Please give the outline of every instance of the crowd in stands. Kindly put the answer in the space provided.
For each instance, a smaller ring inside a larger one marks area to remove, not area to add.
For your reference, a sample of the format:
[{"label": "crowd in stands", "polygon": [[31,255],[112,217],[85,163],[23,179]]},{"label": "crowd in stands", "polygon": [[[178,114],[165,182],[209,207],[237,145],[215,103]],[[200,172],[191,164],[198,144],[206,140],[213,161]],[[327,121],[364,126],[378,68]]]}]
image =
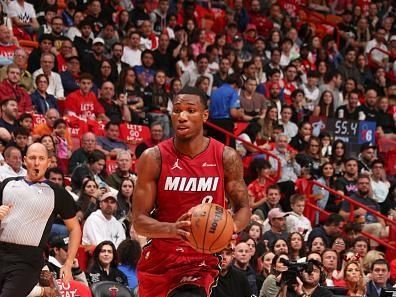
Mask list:
[{"label": "crowd in stands", "polygon": [[[30,143],[41,142],[47,149],[52,162],[45,177],[68,190],[76,202],[83,235],[81,243],[91,257],[87,268],[76,259],[73,268],[74,279],[90,286],[97,282],[111,280],[134,290],[137,286],[136,267],[145,239],[138,236],[131,225],[131,204],[136,179],[135,164],[144,150],[173,135],[170,118],[173,99],[184,86],[194,86],[204,91],[209,101],[209,122],[239,137],[236,141],[212,126],[206,127],[207,134],[235,148],[244,160],[249,198],[253,212],[251,223],[234,244],[222,252],[223,260],[219,283],[212,296],[332,296],[329,290],[312,289],[301,274],[303,291],[283,290],[288,261],[313,262],[312,274],[317,273],[317,283],[327,287],[340,287],[347,296],[379,297],[382,288],[392,287],[396,280],[396,263],[388,255],[396,253],[373,239],[368,239],[360,233],[365,232],[387,241],[396,230],[391,221],[396,219],[396,145],[396,8],[393,0],[225,0],[146,0],[39,0],[1,0],[0,8],[0,181],[12,176],[25,176],[23,158]],[[48,285],[48,270],[58,279],[59,270],[66,258],[68,233],[61,221],[56,221],[49,242],[48,260],[40,282],[29,296],[52,296],[54,288]],[[308,202],[327,212],[315,211],[307,214]],[[359,207],[339,195],[344,195],[376,212]],[[150,132],[137,142],[133,135],[141,133],[145,129]]]}]

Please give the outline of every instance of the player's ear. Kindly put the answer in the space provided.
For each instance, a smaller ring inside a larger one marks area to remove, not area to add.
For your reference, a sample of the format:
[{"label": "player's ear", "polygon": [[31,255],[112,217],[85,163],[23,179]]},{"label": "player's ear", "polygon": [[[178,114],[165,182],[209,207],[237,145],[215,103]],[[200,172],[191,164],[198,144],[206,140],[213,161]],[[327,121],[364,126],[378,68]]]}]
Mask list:
[{"label": "player's ear", "polygon": [[209,115],[209,110],[207,109],[205,109],[203,113],[203,120],[205,123],[208,119]]}]

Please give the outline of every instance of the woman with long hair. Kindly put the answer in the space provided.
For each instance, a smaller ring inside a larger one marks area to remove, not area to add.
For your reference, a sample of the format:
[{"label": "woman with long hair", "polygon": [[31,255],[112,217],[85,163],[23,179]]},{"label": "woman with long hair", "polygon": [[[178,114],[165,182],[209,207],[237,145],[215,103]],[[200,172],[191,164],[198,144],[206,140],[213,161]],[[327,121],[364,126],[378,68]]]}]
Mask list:
[{"label": "woman with long hair", "polygon": [[270,249],[275,255],[279,255],[283,253],[288,254],[289,252],[289,248],[288,244],[286,240],[282,238],[279,238],[275,240],[271,246]]},{"label": "woman with long hair", "polygon": [[137,75],[135,71],[131,66],[127,68],[122,70],[119,77],[116,89],[117,96],[120,94],[127,94],[127,100],[128,106],[132,114],[132,123],[139,124],[140,115],[139,115],[142,111],[144,105],[143,96],[143,92],[141,91],[141,87],[137,79]]},{"label": "woman with long hair", "polygon": [[317,107],[316,105],[313,112],[313,116],[322,116],[330,118],[334,118],[334,100],[333,93],[329,91],[324,91],[320,97]]},{"label": "woman with long hair", "polygon": [[80,222],[84,222],[89,215],[97,209],[97,200],[101,194],[99,190],[98,186],[94,179],[88,177],[83,180],[81,191],[80,189],[79,197],[76,203],[79,209],[77,216],[79,218]]},{"label": "woman with long hair", "polygon": [[56,156],[56,145],[54,140],[52,136],[47,134],[41,137],[38,142],[39,142],[44,145],[48,152],[48,153],[52,154]]},{"label": "woman with long hair", "polygon": [[342,105],[347,104],[348,101],[351,93],[352,91],[356,90],[357,86],[357,81],[352,78],[348,78],[345,82],[342,91],[342,99],[343,101],[339,103]]},{"label": "woman with long hair", "polygon": [[269,106],[267,110],[264,119],[259,119],[259,123],[261,127],[261,130],[258,136],[259,139],[262,139],[268,141],[270,140],[273,133],[273,127],[276,126],[278,119],[278,110],[276,106]]},{"label": "woman with long hair", "polygon": [[113,215],[119,220],[123,219],[127,219],[131,212],[132,200],[134,188],[135,184],[134,185],[134,180],[131,178],[127,178],[123,179],[118,190],[117,199],[118,205],[116,213]]},{"label": "woman with long hair", "polygon": [[308,250],[311,252],[317,252],[318,254],[322,254],[323,251],[327,248],[325,239],[321,236],[319,235],[313,238],[312,239],[308,247]]},{"label": "woman with long hair", "polygon": [[130,21],[129,15],[128,11],[124,9],[124,10],[119,11],[116,18],[116,29],[118,33],[120,40],[121,40],[126,36],[129,29],[132,25]]},{"label": "woman with long hair", "polygon": [[219,57],[222,57],[223,55],[224,49],[226,45],[227,40],[226,39],[226,34],[223,32],[219,33],[218,33],[215,38],[215,46],[217,46],[219,53]]},{"label": "woman with long hair", "polygon": [[[337,197],[335,196],[325,189],[318,186],[314,185],[312,190],[312,194],[320,198],[317,202],[318,207],[332,213],[338,213],[340,207],[339,203],[336,203]],[[331,188],[334,188],[335,186],[334,168],[331,162],[326,162],[321,165],[320,171],[320,176],[316,181]],[[322,222],[317,216],[317,223]]]},{"label": "woman with long hair", "polygon": [[331,245],[331,249],[335,250],[337,252],[338,256],[337,266],[337,270],[341,270],[342,266],[342,262],[345,252],[347,248],[347,243],[346,239],[342,236],[337,236],[333,241]]},{"label": "woman with long hair", "polygon": [[342,140],[338,139],[333,142],[332,147],[332,154],[330,160],[334,168],[334,175],[337,177],[342,176],[345,170],[345,162],[347,154],[347,152],[346,143]]},{"label": "woman with long hair", "polygon": [[113,85],[116,81],[116,77],[115,73],[112,72],[112,68],[109,60],[105,59],[100,62],[99,72],[94,74],[94,82],[97,87],[100,88],[104,82],[109,81],[113,83]]},{"label": "woman with long hair", "polygon": [[347,262],[344,269],[344,277],[346,284],[348,290],[346,295],[349,296],[365,296],[366,289],[366,285],[363,271],[360,262],[355,260],[350,260],[352,261]]},{"label": "woman with long hair", "polygon": [[[209,77],[205,76],[199,76],[196,81],[195,86],[196,87],[201,90],[206,94],[208,93],[210,84],[210,80]],[[207,95],[208,99],[210,98]]]},{"label": "woman with long hair", "polygon": [[189,70],[191,70],[195,68],[195,64],[193,59],[193,55],[191,51],[190,47],[184,46],[182,46],[179,53],[178,57],[178,61],[176,63],[176,69],[177,77],[181,77],[183,73]]},{"label": "woman with long hair", "polygon": [[125,274],[128,280],[128,286],[131,290],[137,287],[138,283],[136,271],[137,264],[141,256],[142,250],[140,244],[137,240],[130,239],[126,239],[121,242],[117,249],[118,257],[118,263],[119,261],[118,269]]},{"label": "woman with long hair", "polygon": [[125,286],[128,286],[128,280],[125,274],[117,268],[118,264],[118,258],[117,251],[113,242],[109,241],[104,241],[97,245],[93,252],[92,263],[88,269],[87,276],[88,283],[91,285],[97,282],[106,281],[111,281],[116,282]]},{"label": "woman with long hair", "polygon": [[208,45],[207,41],[206,40],[206,30],[202,29],[200,29],[194,41],[191,45],[192,53],[195,58],[200,54],[202,54],[206,53],[206,49]]},{"label": "woman with long hair", "polygon": [[303,235],[298,232],[294,232],[289,234],[287,241],[288,246],[290,247],[289,252],[289,257],[291,261],[296,261],[306,256],[306,248],[304,239]]},{"label": "woman with long hair", "polygon": [[272,260],[270,273],[265,280],[259,294],[259,297],[277,297],[281,288],[278,284],[281,281],[282,273],[288,270],[288,267],[284,265],[284,260],[289,260],[289,259],[286,253],[281,253],[274,256]]}]

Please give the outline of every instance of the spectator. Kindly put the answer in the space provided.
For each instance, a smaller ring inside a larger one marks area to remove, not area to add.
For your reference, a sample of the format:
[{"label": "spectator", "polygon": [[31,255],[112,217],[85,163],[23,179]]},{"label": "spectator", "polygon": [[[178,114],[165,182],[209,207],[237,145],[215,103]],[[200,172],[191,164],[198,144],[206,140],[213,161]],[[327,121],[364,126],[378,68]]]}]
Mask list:
[{"label": "spectator", "polygon": [[323,253],[328,246],[325,241],[327,240],[321,236],[319,235],[311,238],[313,239],[309,242],[308,249],[309,252],[315,252],[319,254],[320,255]]},{"label": "spectator", "polygon": [[345,170],[345,164],[347,152],[346,145],[344,141],[340,139],[338,139],[333,142],[331,152],[332,150],[332,154],[330,158],[330,162],[331,162],[334,168],[334,175],[339,177],[343,175]]},{"label": "spectator", "polygon": [[82,137],[81,148],[80,148],[73,152],[71,157],[69,161],[69,173],[72,173],[77,166],[82,165],[88,162],[88,158],[91,153],[95,150],[96,146],[96,135],[90,132],[86,132]]},{"label": "spectator", "polygon": [[123,62],[127,64],[131,67],[138,66],[136,65],[141,65],[142,61],[141,60],[142,52],[140,48],[140,41],[141,37],[140,33],[136,31],[132,31],[129,35],[129,41],[125,47],[124,48],[123,54],[121,60]]},{"label": "spectator", "polygon": [[384,170],[384,162],[380,160],[376,159],[371,164],[371,173],[372,171],[371,180],[371,187],[373,194],[373,199],[377,202],[381,204],[384,203],[389,193],[389,190],[391,185],[387,179],[386,174]]},{"label": "spectator", "polygon": [[146,10],[145,5],[145,1],[143,0],[137,0],[135,4],[135,7],[130,12],[130,19],[136,27],[138,27],[142,24],[144,20],[150,20],[150,17]]},{"label": "spectator", "polygon": [[[358,109],[359,98],[359,94],[358,90],[353,90],[350,94],[349,98],[348,99],[348,103],[337,108],[336,112],[336,116],[341,119],[350,120],[355,120],[355,121],[359,120],[359,107]],[[363,120],[363,118],[360,119],[361,120]]]},{"label": "spectator", "polygon": [[[31,75],[26,69],[28,65],[27,60],[28,56],[26,52],[23,48],[16,48],[13,54],[13,62],[19,67],[21,72],[19,85],[29,93],[31,93],[33,89],[33,81]],[[7,78],[7,67],[3,67],[1,68],[0,69],[0,82]]]},{"label": "spectator", "polygon": [[[48,77],[49,83],[47,89],[48,94],[55,96],[57,99],[62,100],[64,99],[64,92],[62,82],[59,74],[52,71],[54,68],[54,64],[55,58],[53,54],[47,53],[49,54],[43,53],[40,59],[40,64],[41,68],[37,70],[33,73],[33,80],[35,81],[36,77],[40,74],[44,74]],[[37,88],[37,85],[34,86]]]},{"label": "spectator", "polygon": [[[100,68],[101,62],[105,59],[104,52],[105,48],[104,46],[105,44],[103,38],[99,37],[97,37],[93,40],[92,45],[92,52],[84,56],[84,59],[81,60],[81,68],[83,72],[86,72],[92,74],[90,75],[94,75],[100,72]],[[100,2],[96,0],[95,0],[94,2]]]},{"label": "spectator", "polygon": [[98,187],[98,185],[93,178],[87,175],[83,178],[81,188],[79,192],[78,201],[77,199],[76,203],[78,207],[78,211],[77,215],[79,219],[79,221],[83,224],[90,215],[97,210],[98,199],[102,194]]},{"label": "spectator", "polygon": [[123,141],[119,140],[120,131],[119,130],[119,125],[113,122],[108,122],[105,126],[105,135],[102,137],[98,137],[97,140],[97,144],[96,149],[99,150],[104,153],[107,157],[112,158],[116,157],[118,153],[122,150],[128,150],[128,147]]},{"label": "spectator", "polygon": [[0,181],[2,181],[7,178],[12,177],[22,176],[26,176],[26,171],[22,166],[22,156],[21,152],[18,148],[14,147],[9,147],[4,151],[3,156],[4,154],[5,164],[2,166],[0,166]]},{"label": "spectator", "polygon": [[383,26],[378,26],[375,31],[375,37],[367,43],[365,50],[365,54],[370,54],[372,62],[381,67],[385,67],[388,61],[389,57],[389,56],[381,51],[373,51],[371,54],[371,50],[376,47],[388,53],[388,49],[385,43],[385,36],[386,32]]},{"label": "spectator", "polygon": [[272,246],[278,238],[279,239],[283,239],[286,241],[288,237],[288,232],[286,229],[286,220],[285,218],[288,214],[281,211],[280,208],[272,208],[268,213],[268,218],[271,228],[269,231],[265,232],[263,236],[263,240],[268,242],[268,246]]},{"label": "spectator", "polygon": [[333,118],[334,116],[334,100],[332,92],[328,91],[324,91],[321,95],[319,100],[318,105],[316,105],[313,112],[313,116],[318,116]]},{"label": "spectator", "polygon": [[35,32],[39,29],[39,25],[36,18],[36,13],[34,8],[32,4],[28,3],[23,0],[18,0],[11,2],[8,6],[8,14],[12,21],[14,34],[18,39],[32,40]]},{"label": "spectator", "polygon": [[134,184],[136,180],[136,176],[132,175],[130,177],[124,178],[121,182],[120,186],[118,188],[118,196],[117,194],[118,205],[117,210],[114,216],[122,223],[126,231],[130,230],[131,222],[132,203],[134,187]]},{"label": "spectator", "polygon": [[115,189],[119,189],[123,180],[129,178],[136,179],[136,177],[132,172],[131,174],[132,161],[132,157],[130,152],[126,150],[119,150],[117,153],[116,157],[116,161],[117,167],[114,173],[111,174],[107,177],[106,182],[109,186]]},{"label": "spectator", "polygon": [[241,272],[234,268],[232,264],[234,256],[233,255],[233,249],[230,245],[221,252],[222,259],[221,264],[221,270],[220,275],[217,286],[213,289],[212,296],[215,297],[248,297],[252,295],[250,285],[245,274]]},{"label": "spectator", "polygon": [[309,140],[312,135],[312,124],[308,122],[301,122],[298,126],[298,134],[294,137],[291,139],[290,144],[293,148],[299,152],[300,152],[306,149],[308,145]]},{"label": "spectator", "polygon": [[[31,74],[40,68],[40,61],[42,54],[46,53],[47,54],[52,54],[52,50],[54,45],[54,41],[52,36],[49,34],[43,34],[43,35],[39,40],[39,47],[34,49],[30,54],[27,63],[27,69]],[[53,65],[53,69],[58,69],[57,62],[55,59],[55,64]]]},{"label": "spectator", "polygon": [[[248,185],[248,194],[250,202],[250,205],[253,210],[257,210],[259,208],[265,203],[267,202],[267,188],[273,183],[270,179],[270,174],[271,164],[266,160],[262,158],[254,158],[251,163],[250,166],[256,177],[257,175],[257,179],[256,179]],[[263,218],[265,213],[262,213]],[[277,203],[274,204],[277,205]]]},{"label": "spectator", "polygon": [[108,121],[103,108],[99,103],[96,96],[92,91],[93,81],[93,77],[89,74],[84,73],[80,77],[80,89],[75,91],[71,93],[66,97],[65,106],[65,115],[72,116],[76,116],[81,117],[85,119],[91,119],[104,120]]},{"label": "spectator", "polygon": [[170,100],[170,95],[167,91],[166,86],[166,73],[162,70],[158,70],[155,74],[153,83],[148,85],[144,90],[144,108],[149,125],[154,122],[160,122],[164,130],[164,134],[166,138],[170,136],[170,122],[167,108]]},{"label": "spectator", "polygon": [[4,128],[5,130],[1,129],[1,131],[0,138],[4,140],[9,141],[11,137],[10,133],[14,133],[16,130],[18,126],[17,120],[18,116],[18,104],[16,100],[14,99],[8,99],[1,101],[1,111],[0,124],[0,128]]},{"label": "spectator", "polygon": [[338,214],[330,214],[326,220],[323,225],[320,225],[314,228],[313,228],[308,237],[307,243],[311,243],[315,237],[320,236],[324,238],[325,240],[325,246],[330,246],[331,242],[332,244],[332,239],[338,236],[342,231],[344,221],[343,217]]},{"label": "spectator", "polygon": [[[240,113],[238,109],[240,108],[237,91],[238,87],[238,78],[235,74],[227,79],[227,83],[223,84],[220,88],[216,89],[211,96],[211,103],[209,107],[209,113],[210,121],[215,124],[232,133],[234,129],[234,121],[240,119]],[[214,138],[224,143],[225,143],[226,139],[224,134],[212,129],[208,129],[208,134]],[[232,147],[235,147],[235,142],[232,138],[229,145]]]},{"label": "spectator", "polygon": [[80,64],[79,57],[77,56],[72,56],[66,59],[66,66],[67,64],[66,70],[60,73],[62,84],[64,88],[64,95],[66,96],[70,94],[70,93],[79,89],[80,75],[81,74],[80,69]]},{"label": "spectator", "polygon": [[358,174],[358,162],[355,158],[351,158],[345,161],[345,171],[344,175],[336,180],[336,182],[335,189],[340,193],[347,196],[351,196],[353,193],[357,192],[357,188],[356,186]]},{"label": "spectator", "polygon": [[141,143],[136,147],[135,152],[136,158],[139,158],[144,151],[148,148],[154,147],[155,146],[164,139],[164,131],[161,123],[159,122],[155,122],[151,124],[150,129],[150,138]]},{"label": "spectator", "polygon": [[48,154],[56,157],[56,147],[54,139],[52,135],[44,135],[39,139],[38,143],[39,142],[44,145],[47,150]]},{"label": "spectator", "polygon": [[304,236],[299,232],[292,232],[288,231],[290,232],[287,240],[287,244],[290,248],[289,251],[290,259],[293,261],[297,261],[306,257],[306,251],[307,250],[305,245]]},{"label": "spectator", "polygon": [[241,108],[240,110],[243,116],[242,116],[244,121],[250,121],[261,118],[264,118],[264,116],[269,104],[267,100],[264,97],[264,96],[256,92],[257,83],[255,79],[250,77],[245,80],[244,86],[244,90],[241,91],[240,98],[240,102]]},{"label": "spectator", "polygon": [[56,59],[58,63],[58,67],[56,70],[59,74],[64,71],[67,70],[67,63],[66,63],[68,58],[76,54],[76,50],[74,49],[73,48],[73,44],[71,40],[67,38],[65,38],[61,43],[60,50],[59,48],[59,52],[56,56]]},{"label": "spectator", "polygon": [[220,60],[219,66],[219,70],[213,75],[213,90],[222,86],[226,82],[231,70],[232,70],[230,60],[226,57],[223,56]]},{"label": "spectator", "polygon": [[195,68],[195,64],[193,58],[192,53],[190,48],[186,46],[181,43],[180,49],[178,54],[176,58],[177,62],[176,63],[176,69],[177,77],[181,77],[185,71],[191,71]]},{"label": "spectator", "polygon": [[392,287],[390,280],[390,266],[387,260],[383,259],[377,259],[372,263],[371,268],[371,280],[367,282],[366,292],[367,296],[380,297],[383,289]]},{"label": "spectator", "polygon": [[151,83],[153,83],[156,72],[154,68],[154,59],[153,52],[150,50],[144,50],[141,54],[141,64],[134,66],[135,73],[136,73],[139,84],[144,88],[148,86]]},{"label": "spectator", "polygon": [[[69,241],[69,236],[52,236],[49,240],[50,251],[49,254],[47,265],[49,269],[52,273],[55,279],[61,279],[60,270],[64,264],[67,258],[67,253]],[[74,259],[73,263],[72,270],[73,279],[78,281],[88,286],[88,283],[85,274],[79,266],[79,263],[77,259]]]},{"label": "spectator", "polygon": [[5,25],[0,25],[0,45],[1,43],[0,50],[0,66],[6,66],[13,63],[13,59],[14,53],[18,46],[19,45],[17,41],[12,39],[12,35],[9,28]]},{"label": "spectator", "polygon": [[[280,159],[281,172],[281,176],[278,181],[278,185],[282,188],[284,196],[284,201],[283,205],[286,206],[286,210],[290,208],[288,199],[294,192],[294,183],[297,179],[301,172],[301,168],[295,159],[296,153],[293,151],[288,150],[288,139],[287,135],[283,134],[277,134],[275,141],[275,148],[272,152]],[[272,169],[276,172],[278,169],[279,164],[271,157],[270,161]]]},{"label": "spectator", "polygon": [[92,25],[94,35],[97,36],[100,32],[106,20],[102,19],[102,11],[103,13],[102,7],[102,3],[98,0],[92,0],[88,2],[88,3],[86,11],[86,15],[85,19],[91,23]]},{"label": "spectator", "polygon": [[304,151],[296,155],[296,160],[304,171],[307,176],[311,176],[315,179],[319,177],[321,173],[320,171],[320,167],[322,163],[323,159],[321,156],[321,143],[318,137],[311,137],[308,141],[308,145]]},{"label": "spectator", "polygon": [[38,74],[35,79],[35,84],[37,87],[36,91],[35,91],[30,95],[32,103],[34,107],[36,113],[44,115],[50,108],[57,109],[58,109],[58,106],[55,97],[47,92],[49,85],[49,78],[45,75],[47,74]]},{"label": "spectator", "polygon": [[189,86],[195,86],[196,81],[199,76],[206,76],[208,77],[210,81],[209,86],[209,90],[207,94],[208,95],[210,95],[212,89],[213,81],[213,75],[209,73],[208,62],[209,64],[209,58],[207,54],[201,54],[197,56],[196,61],[196,68],[184,72],[182,76],[180,77],[183,87],[188,85]]},{"label": "spectator", "polygon": [[82,243],[86,245],[97,245],[103,241],[108,240],[112,242],[116,247],[126,238],[125,231],[122,226],[120,222],[117,221],[113,215],[115,214],[117,201],[116,195],[110,192],[107,192],[98,198],[99,202],[99,209],[89,215],[84,225],[83,232]]},{"label": "spectator", "polygon": [[321,85],[319,89],[321,93],[325,91],[325,90],[329,90],[333,94],[334,104],[334,109],[336,109],[342,104],[340,94],[340,88],[342,85],[342,75],[337,71],[329,71],[326,73],[325,80],[325,84]]},{"label": "spectator", "polygon": [[153,53],[154,57],[155,68],[156,66],[157,70],[161,69],[161,70],[165,71],[167,77],[174,77],[176,72],[175,67],[175,62],[172,54],[169,50],[169,38],[168,34],[165,33],[159,34],[158,47]]},{"label": "spectator", "polygon": [[116,79],[116,76],[112,69],[110,61],[106,59],[104,59],[99,63],[99,67],[98,72],[94,74],[94,83],[99,89],[103,84],[103,83],[108,81],[114,83],[115,83]]},{"label": "spectator", "polygon": [[[364,224],[363,230],[372,234],[379,238],[386,236],[387,233],[385,221],[381,218],[375,216],[375,214],[368,211],[357,206],[353,213],[356,220]],[[364,175],[360,175],[357,180],[357,192],[352,194],[351,197],[353,200],[365,205],[374,211],[380,212],[380,205],[376,201],[372,199],[372,195],[370,191],[370,178]],[[340,214],[347,220],[350,216],[350,203],[344,200],[341,207]],[[372,241],[371,245],[377,245],[377,242]]]},{"label": "spectator", "polygon": [[113,242],[106,240],[98,243],[93,253],[93,261],[91,267],[88,269],[87,276],[88,283],[91,285],[98,282],[105,281],[109,281],[116,282],[124,286],[128,286],[128,280],[125,274],[117,268],[118,264],[118,257],[116,248]]},{"label": "spectator", "polygon": [[246,277],[248,281],[251,290],[253,294],[257,294],[258,292],[255,273],[251,266],[249,264],[249,260],[250,262],[251,255],[249,252],[249,248],[247,243],[243,242],[239,242],[235,247],[234,259],[233,268],[237,271],[243,273]]},{"label": "spectator", "polygon": [[286,230],[290,233],[295,232],[299,232],[300,234],[307,235],[312,229],[311,223],[308,218],[303,215],[305,207],[306,199],[303,195],[296,194],[290,197],[290,201],[292,210],[286,218]]},{"label": "spectator", "polygon": [[131,116],[131,111],[127,103],[127,96],[123,93],[119,94],[117,98],[115,98],[115,92],[113,83],[109,81],[105,81],[102,85],[100,92],[99,102],[103,107],[105,111],[105,115],[109,118],[112,123],[120,124],[123,122],[131,122],[132,117]]},{"label": "spectator", "polygon": [[110,62],[112,71],[111,71],[114,76],[115,81],[117,81],[122,71],[123,71],[129,67],[130,66],[126,63],[122,61],[122,58],[124,50],[124,46],[121,42],[117,42],[112,45],[111,52],[111,57],[109,61]]},{"label": "spectator", "polygon": [[19,67],[15,64],[11,64],[7,66],[7,78],[0,83],[0,101],[3,101],[7,99],[13,98],[17,101],[18,105],[18,110],[19,114],[27,112],[32,112],[33,109],[31,100],[28,93],[21,87],[19,85],[21,77],[21,71]]},{"label": "spectator", "polygon": [[[110,59],[111,55],[112,48],[114,44],[120,42],[119,38],[118,33],[116,30],[115,24],[111,21],[112,22],[106,22],[103,28],[99,34],[96,36],[102,38],[104,41],[104,48],[105,46],[104,56],[108,59]],[[109,11],[107,7],[105,11]]]},{"label": "spectator", "polygon": [[285,265],[285,260],[289,260],[287,254],[282,253],[273,257],[271,265],[270,273],[264,282],[259,294],[260,297],[277,297],[281,289],[279,285],[282,276],[282,272],[286,271],[288,269]]},{"label": "spectator", "polygon": [[346,264],[344,270],[344,274],[346,285],[348,290],[347,292],[347,296],[365,296],[366,292],[366,285],[363,271],[361,266],[359,262],[358,261],[354,261],[352,260]]},{"label": "spectator", "polygon": [[13,139],[12,141],[8,143],[6,147],[12,146],[17,148],[21,151],[22,157],[23,158],[25,157],[28,145],[28,143],[30,132],[27,128],[19,127],[12,133]]},{"label": "spectator", "polygon": [[377,147],[368,142],[361,144],[360,150],[359,159],[358,163],[359,173],[366,173],[371,174],[371,165],[372,161],[376,158],[375,151]]},{"label": "spectator", "polygon": [[153,51],[157,49],[158,47],[158,38],[153,31],[152,24],[150,20],[143,20],[141,24],[137,26],[141,34],[140,45],[143,51],[144,50],[149,50]]},{"label": "spectator", "polygon": [[361,86],[364,83],[361,81],[361,77],[358,69],[356,63],[356,49],[352,47],[351,47],[346,50],[345,54],[345,58],[343,62],[339,68],[338,69],[342,76],[342,80],[345,82],[348,79],[352,79],[356,82]]},{"label": "spectator", "polygon": [[85,19],[80,22],[79,26],[78,26],[81,33],[81,36],[76,36],[74,39],[73,43],[76,48],[79,57],[83,58],[89,54],[91,52],[93,37],[92,26],[94,25],[87,19]]},{"label": "spectator", "polygon": [[298,132],[298,128],[296,124],[290,120],[292,116],[293,112],[293,108],[287,105],[283,105],[281,111],[281,117],[279,121],[279,125],[282,125],[284,130],[284,134],[285,134],[291,139],[296,136]]},{"label": "spectator", "polygon": [[119,263],[118,268],[120,271],[124,273],[128,280],[128,286],[131,291],[138,286],[138,281],[136,271],[137,263],[140,258],[141,254],[141,249],[140,244],[138,241],[130,239],[126,239],[118,246],[117,251]]}]

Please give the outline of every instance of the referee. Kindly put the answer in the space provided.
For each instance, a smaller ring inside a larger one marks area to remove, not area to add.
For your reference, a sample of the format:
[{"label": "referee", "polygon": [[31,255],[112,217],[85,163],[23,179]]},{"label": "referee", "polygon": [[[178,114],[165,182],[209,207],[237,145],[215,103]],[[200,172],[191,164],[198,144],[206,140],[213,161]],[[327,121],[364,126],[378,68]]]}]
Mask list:
[{"label": "referee", "polygon": [[71,267],[81,240],[81,230],[76,216],[76,207],[73,199],[66,190],[44,179],[44,175],[50,162],[46,148],[41,143],[33,143],[28,149],[24,161],[27,171],[27,177],[14,177],[5,179],[0,185],[0,297],[26,297],[38,281],[44,262],[43,253],[55,216],[60,215],[63,219],[70,233],[67,259],[60,272],[64,282],[69,282],[72,278]]}]

